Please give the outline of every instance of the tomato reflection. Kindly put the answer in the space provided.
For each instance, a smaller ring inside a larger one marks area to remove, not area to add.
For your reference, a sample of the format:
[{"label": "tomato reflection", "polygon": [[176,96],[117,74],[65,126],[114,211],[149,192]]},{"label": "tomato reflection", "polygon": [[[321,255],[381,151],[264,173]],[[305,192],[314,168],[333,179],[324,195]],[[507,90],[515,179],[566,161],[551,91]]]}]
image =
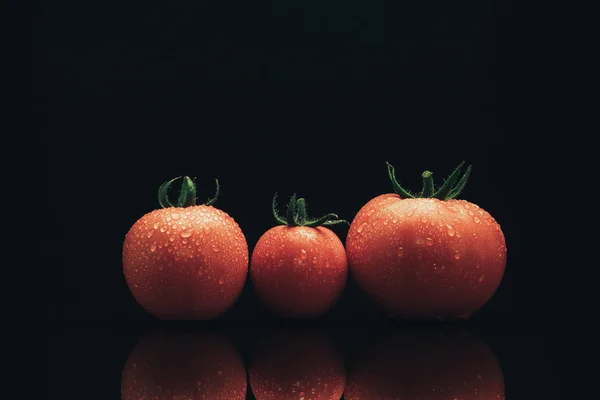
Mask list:
[{"label": "tomato reflection", "polygon": [[132,351],[123,369],[121,388],[121,400],[194,400],[198,399],[209,400],[242,400],[246,398],[247,386],[246,371],[241,357],[233,345],[219,334],[206,332],[180,332],[156,331],[142,338]]},{"label": "tomato reflection", "polygon": [[257,400],[339,400],[343,394],[346,379],[342,356],[337,350],[333,342],[328,338],[324,332],[311,330],[285,329],[274,334],[258,345],[249,368],[249,377],[251,390]]},{"label": "tomato reflection", "polygon": [[344,398],[346,400],[377,400],[390,399],[413,400],[504,400],[504,380],[502,371],[496,358],[484,341],[471,333],[452,331],[395,330],[386,333],[383,338],[371,346],[350,372]]}]

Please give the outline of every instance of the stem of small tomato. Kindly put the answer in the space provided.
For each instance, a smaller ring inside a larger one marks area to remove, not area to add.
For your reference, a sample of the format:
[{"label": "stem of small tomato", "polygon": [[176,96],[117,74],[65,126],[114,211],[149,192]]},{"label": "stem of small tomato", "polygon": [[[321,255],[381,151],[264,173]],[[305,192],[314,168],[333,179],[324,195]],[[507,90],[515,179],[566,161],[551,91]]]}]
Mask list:
[{"label": "stem of small tomato", "polygon": [[289,226],[297,226],[297,224],[295,218],[296,196],[294,193],[291,197],[287,207],[286,214],[286,224]]},{"label": "stem of small tomato", "polygon": [[277,207],[277,193],[275,193],[272,203],[272,210],[273,216],[279,225],[286,225],[291,227],[300,226],[311,227],[315,228],[319,226],[330,226],[342,223],[350,224],[348,221],[340,219],[336,214],[331,213],[317,219],[308,219],[306,202],[304,198],[296,199],[296,193],[291,197],[287,207],[285,219],[278,214]]},{"label": "stem of small tomato", "polygon": [[304,224],[306,220],[306,202],[304,198],[301,198],[297,200],[296,205],[296,223],[299,225],[304,225]]},{"label": "stem of small tomato", "polygon": [[434,192],[434,184],[432,174],[433,173],[429,171],[425,171],[422,173],[423,185],[423,189],[421,195],[422,198],[428,198],[432,196]]}]

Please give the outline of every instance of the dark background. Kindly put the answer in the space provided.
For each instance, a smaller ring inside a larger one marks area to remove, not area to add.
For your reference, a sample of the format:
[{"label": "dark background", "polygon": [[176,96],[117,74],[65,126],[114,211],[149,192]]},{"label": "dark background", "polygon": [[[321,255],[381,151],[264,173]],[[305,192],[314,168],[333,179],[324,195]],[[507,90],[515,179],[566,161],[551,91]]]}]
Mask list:
[{"label": "dark background", "polygon": [[[51,273],[54,291],[49,311],[49,318],[75,320],[125,320],[146,318],[131,297],[123,279],[120,255],[124,235],[136,219],[158,206],[156,192],[162,181],[185,174],[197,178],[200,200],[212,196],[216,177],[223,187],[217,206],[233,216],[245,233],[251,251],[259,236],[273,225],[269,204],[276,190],[283,201],[295,192],[306,198],[312,215],[335,212],[349,221],[368,199],[391,190],[384,163],[392,163],[402,184],[415,191],[421,188],[420,172],[431,169],[438,184],[463,160],[474,167],[463,197],[488,210],[503,227],[508,247],[508,267],[501,288],[483,312],[497,318],[545,319],[549,309],[542,285],[535,284],[543,267],[545,280],[554,278],[549,267],[524,260],[535,243],[525,238],[529,211],[520,197],[532,183],[522,174],[535,158],[524,140],[533,106],[523,110],[531,84],[526,84],[528,67],[519,17],[508,1],[470,1],[457,4],[435,1],[391,5],[380,2],[281,2],[267,4],[184,2],[177,5],[146,3],[47,3],[39,9],[35,27],[34,67],[35,111],[42,123],[41,140],[46,156],[49,225],[41,248],[62,274]],[[228,318],[252,319],[263,314],[249,286]],[[335,315],[372,314],[351,284]],[[346,227],[335,229],[344,241]]]},{"label": "dark background", "polygon": [[[525,196],[533,184],[526,172],[541,168],[539,153],[527,140],[533,128],[541,130],[537,86],[544,72],[538,70],[532,28],[509,1],[428,1],[410,2],[354,1],[282,1],[267,3],[239,2],[43,2],[35,12],[33,62],[34,113],[40,126],[47,205],[44,237],[39,248],[47,263],[48,320],[79,326],[128,327],[136,332],[157,323],[138,306],[130,294],[122,275],[121,250],[125,233],[137,219],[158,206],[156,192],[161,183],[179,175],[196,177],[200,200],[213,196],[215,177],[221,182],[221,194],[216,206],[232,215],[244,231],[251,251],[261,234],[273,225],[270,204],[275,191],[285,200],[293,193],[306,198],[312,216],[333,212],[349,220],[371,197],[391,191],[384,162],[393,163],[400,181],[415,192],[421,188],[420,172],[431,169],[438,184],[463,160],[474,167],[463,197],[489,211],[501,225],[507,240],[508,260],[505,277],[495,297],[467,323],[494,332],[549,331],[558,315],[567,315],[554,293],[561,264],[542,250],[550,245],[531,233],[544,205],[535,205]],[[390,321],[350,282],[338,304],[324,320],[337,326],[383,326]],[[215,324],[266,326],[282,323],[263,309],[248,282],[237,304]],[[544,344],[534,339],[521,345],[547,358],[548,337]],[[333,228],[344,242],[347,227]],[[74,335],[84,342],[87,335],[102,335],[102,331]],[[120,342],[124,355],[135,340]]]}]

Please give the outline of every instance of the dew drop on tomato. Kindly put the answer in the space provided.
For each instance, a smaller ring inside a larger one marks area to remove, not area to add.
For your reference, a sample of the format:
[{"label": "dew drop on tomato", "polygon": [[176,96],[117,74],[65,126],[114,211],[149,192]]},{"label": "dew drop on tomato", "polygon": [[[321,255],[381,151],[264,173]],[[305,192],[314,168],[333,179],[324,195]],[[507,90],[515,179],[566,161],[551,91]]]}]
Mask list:
[{"label": "dew drop on tomato", "polygon": [[306,250],[302,249],[301,248],[300,255],[301,259],[305,260],[306,258],[307,260],[307,254]]},{"label": "dew drop on tomato", "polygon": [[366,226],[367,224],[367,222],[364,222],[358,227],[357,232],[360,233],[361,233]]},{"label": "dew drop on tomato", "polygon": [[452,226],[448,224],[447,227],[447,232],[449,236],[453,236],[455,235],[455,231],[453,227]]},{"label": "dew drop on tomato", "polygon": [[193,231],[191,230],[187,230],[189,231],[184,231],[180,233],[180,236],[183,238],[189,238],[193,233]]}]

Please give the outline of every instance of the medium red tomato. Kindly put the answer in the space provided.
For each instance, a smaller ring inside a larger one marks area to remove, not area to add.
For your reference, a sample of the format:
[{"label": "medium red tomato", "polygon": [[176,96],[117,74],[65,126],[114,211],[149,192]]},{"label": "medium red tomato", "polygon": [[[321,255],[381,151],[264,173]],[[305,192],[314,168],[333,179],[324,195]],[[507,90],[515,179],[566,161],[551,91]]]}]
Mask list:
[{"label": "medium red tomato", "polygon": [[331,309],[341,295],[347,280],[347,261],[344,246],[336,234],[326,227],[347,221],[338,219],[337,215],[329,214],[317,220],[306,219],[305,199],[297,199],[293,195],[288,205],[286,219],[279,217],[276,210],[276,196],[273,200],[273,213],[279,225],[268,230],[259,239],[252,253],[250,264],[250,276],[257,294],[266,306],[281,316],[303,318],[316,317],[324,314]]},{"label": "medium red tomato", "polygon": [[342,356],[326,335],[319,331],[299,329],[286,329],[266,338],[257,348],[248,369],[250,386],[252,392],[257,400],[338,400],[342,397],[346,382],[346,375]]},{"label": "medium red tomato", "polygon": [[362,207],[352,222],[347,235],[346,244],[350,275],[360,287],[393,315],[406,318],[423,319],[450,319],[467,318],[489,301],[499,286],[505,270],[507,250],[503,233],[499,225],[490,214],[477,205],[464,200],[455,199],[465,186],[471,168],[459,179],[462,163],[438,190],[434,191],[432,175],[427,171],[423,172],[424,189],[416,196],[401,187],[396,180],[393,167],[388,163],[388,172],[396,193],[385,194],[374,198]]},{"label": "medium red tomato", "polygon": [[486,343],[480,338],[468,332],[427,330],[391,330],[371,345],[350,371],[344,396],[344,400],[415,399],[442,400],[454,399],[469,400],[504,400],[505,396],[504,376],[499,362]]},{"label": "medium red tomato", "polygon": [[122,255],[124,273],[128,286],[137,302],[148,312],[161,319],[212,319],[227,311],[239,297],[247,276],[249,259],[246,239],[238,224],[226,213],[212,206],[218,197],[219,187],[217,180],[217,192],[214,198],[202,205],[196,205],[196,189],[191,179],[185,176],[177,208],[167,200],[167,189],[174,180],[165,183],[159,190],[159,202],[163,208],[152,211],[140,218],[130,229],[125,238]]},{"label": "medium red tomato", "polygon": [[143,337],[130,354],[123,368],[121,384],[121,400],[153,399],[162,400],[185,399],[226,400],[245,400],[247,393],[247,374],[242,358],[233,345],[223,337],[215,333],[199,332],[181,332],[157,331]]}]

